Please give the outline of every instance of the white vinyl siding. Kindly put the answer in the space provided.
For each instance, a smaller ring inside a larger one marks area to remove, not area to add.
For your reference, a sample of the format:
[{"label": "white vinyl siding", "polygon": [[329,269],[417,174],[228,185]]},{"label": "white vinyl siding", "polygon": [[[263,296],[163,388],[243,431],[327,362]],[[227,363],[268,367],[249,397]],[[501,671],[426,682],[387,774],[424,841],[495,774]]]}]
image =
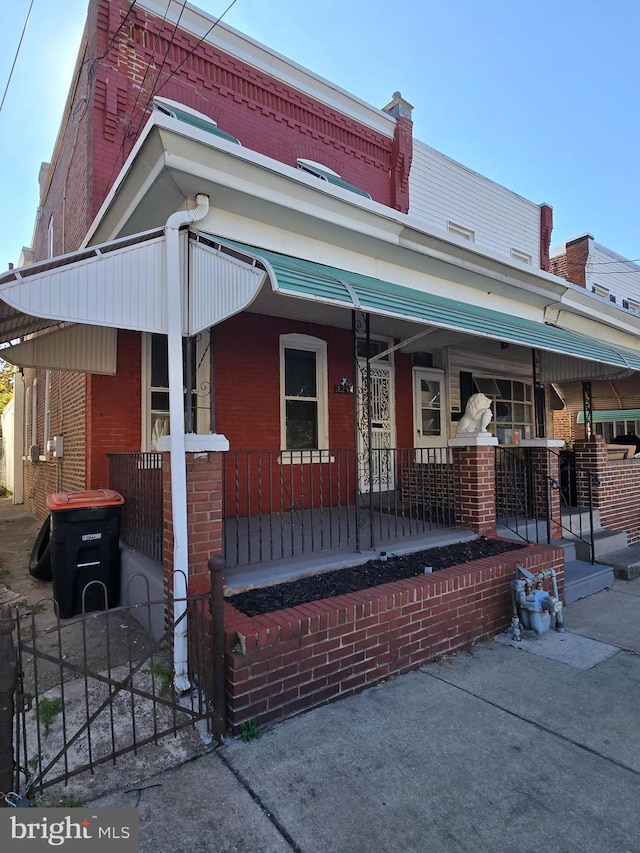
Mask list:
[{"label": "white vinyl siding", "polygon": [[447,222],[459,223],[474,233],[474,242],[477,249],[484,248],[500,256],[511,259],[511,250],[515,247],[525,255],[531,255],[533,267],[539,267],[540,215],[539,206],[470,170],[421,142],[415,140],[413,160],[409,181],[410,197],[410,214],[420,218],[429,226],[447,231]]},{"label": "white vinyl siding", "polygon": [[640,265],[625,259],[616,253],[597,243],[593,243],[586,268],[586,286],[588,291],[601,295],[614,296],[618,306],[623,307],[623,299],[629,303],[629,310],[637,310],[640,299]]}]

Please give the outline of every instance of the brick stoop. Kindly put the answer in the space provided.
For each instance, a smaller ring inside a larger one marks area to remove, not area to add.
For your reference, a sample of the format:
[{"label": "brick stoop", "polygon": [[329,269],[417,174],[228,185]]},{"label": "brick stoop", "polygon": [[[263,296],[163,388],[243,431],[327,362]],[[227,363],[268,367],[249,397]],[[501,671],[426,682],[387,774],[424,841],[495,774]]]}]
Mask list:
[{"label": "brick stoop", "polygon": [[238,734],[242,723],[252,719],[261,726],[352,694],[388,678],[413,670],[442,656],[463,650],[506,630],[512,614],[510,583],[516,576],[516,562],[532,571],[554,568],[562,597],[564,578],[564,551],[551,545],[532,545],[525,549],[448,568],[429,575],[412,578],[251,618],[225,603],[227,717],[233,734]]}]

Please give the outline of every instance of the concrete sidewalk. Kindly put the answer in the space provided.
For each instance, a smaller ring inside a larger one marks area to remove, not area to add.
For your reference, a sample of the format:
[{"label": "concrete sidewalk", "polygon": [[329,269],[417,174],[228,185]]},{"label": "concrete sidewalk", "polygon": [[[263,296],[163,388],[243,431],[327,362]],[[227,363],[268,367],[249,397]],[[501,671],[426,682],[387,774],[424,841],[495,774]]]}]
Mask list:
[{"label": "concrete sidewalk", "polygon": [[460,853],[559,853],[580,851],[634,853],[640,850],[640,739],[637,732],[640,708],[640,581],[617,581],[612,588],[571,605],[565,612],[567,634],[548,633],[513,645],[506,636],[350,698],[272,727],[256,742],[229,741],[218,750],[144,781],[129,793],[123,791],[92,802],[97,806],[139,806],[142,850],[157,853],[189,851],[265,853],[291,851],[306,853]]}]

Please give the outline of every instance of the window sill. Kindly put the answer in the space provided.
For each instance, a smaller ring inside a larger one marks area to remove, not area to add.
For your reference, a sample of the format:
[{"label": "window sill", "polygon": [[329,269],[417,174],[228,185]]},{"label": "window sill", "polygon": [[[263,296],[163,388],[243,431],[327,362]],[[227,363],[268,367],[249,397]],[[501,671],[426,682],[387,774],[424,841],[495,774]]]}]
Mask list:
[{"label": "window sill", "polygon": [[329,450],[299,450],[297,451],[282,451],[278,459],[278,464],[283,465],[306,464],[318,464],[335,462],[335,457],[331,455]]}]

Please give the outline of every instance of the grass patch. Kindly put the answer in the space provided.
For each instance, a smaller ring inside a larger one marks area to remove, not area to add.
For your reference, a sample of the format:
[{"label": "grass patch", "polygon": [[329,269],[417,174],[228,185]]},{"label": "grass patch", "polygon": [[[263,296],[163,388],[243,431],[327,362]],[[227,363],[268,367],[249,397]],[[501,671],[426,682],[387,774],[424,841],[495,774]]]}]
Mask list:
[{"label": "grass patch", "polygon": [[142,670],[143,673],[149,675],[153,678],[155,684],[157,684],[159,689],[159,695],[162,696],[168,692],[172,677],[172,673],[170,668],[165,663],[152,661],[148,668]]},{"label": "grass patch", "polygon": [[44,726],[45,736],[48,735],[51,725],[56,716],[62,712],[62,701],[60,697],[56,697],[51,699],[45,697],[39,700],[37,707],[36,714],[39,723]]},{"label": "grass patch", "polygon": [[240,731],[241,737],[244,742],[252,742],[261,738],[262,732],[254,719],[251,719],[240,724]]}]

